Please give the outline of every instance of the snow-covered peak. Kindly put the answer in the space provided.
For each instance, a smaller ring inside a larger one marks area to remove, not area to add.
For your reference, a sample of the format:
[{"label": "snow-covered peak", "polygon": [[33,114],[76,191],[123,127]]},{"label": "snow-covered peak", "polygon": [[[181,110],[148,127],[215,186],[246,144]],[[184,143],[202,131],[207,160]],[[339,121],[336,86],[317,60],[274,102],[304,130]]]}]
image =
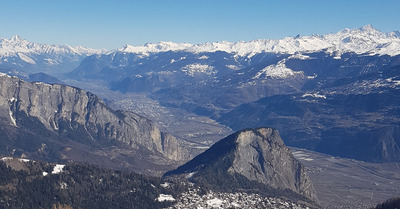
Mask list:
[{"label": "snow-covered peak", "polygon": [[15,42],[19,40],[23,40],[22,39],[19,35],[15,35],[11,37],[13,38],[9,39]]},{"label": "snow-covered peak", "polygon": [[196,53],[223,51],[229,53],[233,53],[239,56],[245,56],[250,57],[256,54],[263,52],[291,54],[313,52],[324,50],[336,54],[340,59],[340,54],[348,52],[354,52],[360,54],[366,53],[383,55],[385,54],[393,56],[400,54],[400,37],[399,32],[394,32],[386,34],[376,29],[372,25],[367,25],[360,28],[352,29],[345,29],[333,34],[304,36],[288,37],[277,40],[268,39],[260,40],[233,42],[229,42],[225,41],[193,45],[188,43],[160,42],[156,44],[147,44],[140,46],[127,45],[117,51],[144,54],[155,53],[169,51],[184,51]]},{"label": "snow-covered peak", "polygon": [[105,50],[91,49],[79,46],[77,47],[73,47],[66,45],[55,45],[41,44],[30,42],[22,38],[18,34],[8,39],[0,38],[0,57],[3,56],[15,56],[21,53],[28,54],[71,54],[86,55],[97,54],[105,52]]},{"label": "snow-covered peak", "polygon": [[134,53],[143,53],[141,54],[154,53],[170,51],[183,51],[193,46],[194,45],[186,43],[182,43],[166,42],[162,41],[156,44],[148,43],[142,46],[138,46],[126,45],[122,48],[117,51],[123,52]]},{"label": "snow-covered peak", "polygon": [[389,35],[391,37],[396,38],[400,38],[400,31],[392,31],[394,32],[390,32]]},{"label": "snow-covered peak", "polygon": [[360,28],[354,29],[345,29],[335,34],[329,34],[324,36],[325,41],[331,45],[327,50],[332,53],[337,53],[354,52],[360,54],[366,53],[372,55],[377,54],[382,55],[386,54],[392,56],[400,54],[400,38],[392,35],[392,33],[387,34],[380,31],[376,29],[370,25],[367,25]]}]

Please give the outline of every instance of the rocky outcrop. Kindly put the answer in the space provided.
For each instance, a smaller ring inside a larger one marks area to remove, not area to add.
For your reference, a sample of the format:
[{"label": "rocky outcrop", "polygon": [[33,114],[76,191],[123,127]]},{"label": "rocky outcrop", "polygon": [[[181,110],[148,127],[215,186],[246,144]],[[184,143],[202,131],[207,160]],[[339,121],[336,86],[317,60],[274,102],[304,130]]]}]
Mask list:
[{"label": "rocky outcrop", "polygon": [[156,125],[148,119],[131,112],[123,111],[114,111],[95,95],[80,89],[68,86],[55,84],[51,85],[42,83],[29,83],[19,79],[2,74],[0,77],[0,118],[2,122],[17,129],[22,129],[26,128],[27,119],[33,120],[38,122],[57,137],[71,140],[96,147],[103,147],[118,144],[125,144],[136,150],[147,150],[156,155],[161,155],[171,160],[180,161],[188,158],[188,154],[175,137],[166,133],[162,133]]},{"label": "rocky outcrop", "polygon": [[[288,148],[284,144],[279,135],[278,131],[270,128],[261,128],[257,129],[247,129],[240,131],[225,138],[215,144],[209,149],[192,160],[175,170],[166,173],[165,176],[176,175],[185,175],[196,182],[212,181],[221,182],[239,188],[245,188],[250,182],[264,185],[274,191],[291,191],[306,197],[311,200],[317,201],[316,195],[310,179],[306,174],[304,166],[294,158]],[[243,182],[243,177],[248,180]]]}]

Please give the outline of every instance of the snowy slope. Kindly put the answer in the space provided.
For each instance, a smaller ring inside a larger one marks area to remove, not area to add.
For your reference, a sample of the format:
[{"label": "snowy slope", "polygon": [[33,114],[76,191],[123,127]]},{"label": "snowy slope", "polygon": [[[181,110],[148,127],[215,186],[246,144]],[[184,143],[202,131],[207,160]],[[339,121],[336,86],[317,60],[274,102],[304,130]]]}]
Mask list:
[{"label": "snowy slope", "polygon": [[[30,42],[16,35],[9,39],[4,38],[0,38],[0,67],[4,68],[3,72],[16,75],[22,75],[43,72],[54,75],[70,71],[77,67],[84,58],[90,55],[103,53],[106,51],[104,50],[91,49],[83,47],[73,47],[66,45],[55,45],[41,44]],[[13,69],[10,71],[6,69]]]}]

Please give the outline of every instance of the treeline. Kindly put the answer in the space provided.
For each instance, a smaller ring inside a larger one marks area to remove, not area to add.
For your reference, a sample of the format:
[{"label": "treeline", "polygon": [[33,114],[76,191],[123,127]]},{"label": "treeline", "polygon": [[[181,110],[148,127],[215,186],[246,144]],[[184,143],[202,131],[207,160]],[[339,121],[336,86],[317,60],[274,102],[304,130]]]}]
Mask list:
[{"label": "treeline", "polygon": [[375,208],[376,209],[400,209],[400,197],[396,197],[398,198],[393,198],[385,201],[385,202],[382,203],[377,205]]},{"label": "treeline", "polygon": [[[156,200],[160,194],[169,194],[175,197],[186,189],[186,184],[175,182],[166,187],[161,186],[164,182],[162,178],[144,176],[136,173],[106,169],[91,165],[79,164],[71,164],[65,166],[63,172],[56,174],[51,174],[53,166],[37,163],[29,162],[29,170],[16,171],[7,166],[4,162],[0,162],[0,208],[30,208],[34,209],[41,208],[80,208],[84,209],[89,208],[105,209],[112,208],[130,209],[139,208],[161,208],[170,206],[173,202],[160,202]],[[44,177],[43,171],[50,173]]]}]

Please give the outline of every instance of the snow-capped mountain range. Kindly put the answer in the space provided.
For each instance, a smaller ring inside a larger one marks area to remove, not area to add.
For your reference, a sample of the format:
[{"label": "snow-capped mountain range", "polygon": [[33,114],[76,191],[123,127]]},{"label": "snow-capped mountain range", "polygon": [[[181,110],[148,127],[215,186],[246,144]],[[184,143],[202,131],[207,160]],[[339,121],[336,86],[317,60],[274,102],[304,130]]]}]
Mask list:
[{"label": "snow-capped mountain range", "polygon": [[77,47],[73,47],[66,45],[56,45],[40,44],[28,41],[16,35],[8,39],[0,38],[0,67],[3,67],[5,72],[12,74],[27,74],[41,72],[45,72],[51,74],[55,74],[70,71],[77,67],[84,58],[93,54],[99,54],[105,52],[105,50],[99,49],[91,49],[79,46]]},{"label": "snow-capped mountain range", "polygon": [[16,35],[8,39],[0,38],[0,57],[6,57],[18,55],[18,53],[31,54],[69,54],[88,55],[101,53],[106,50],[91,49],[84,47],[79,46],[77,47],[73,47],[66,45],[55,45],[41,44],[30,42],[24,39],[17,35]]},{"label": "snow-capped mountain range", "polygon": [[353,52],[358,54],[379,55],[387,55],[394,56],[400,54],[400,32],[384,33],[374,28],[370,24],[363,27],[355,29],[345,29],[333,34],[290,37],[277,40],[268,39],[260,40],[233,42],[222,41],[220,42],[197,44],[166,42],[150,43],[140,46],[127,45],[121,48],[112,50],[96,49],[92,49],[80,46],[76,47],[72,47],[67,45],[53,45],[33,43],[26,40],[17,35],[9,39],[4,38],[0,38],[0,66],[18,70],[34,72],[43,71],[52,74],[56,74],[61,72],[52,72],[57,69],[63,73],[70,71],[77,67],[82,60],[86,57],[95,54],[129,53],[138,54],[142,56],[147,56],[151,54],[170,51],[174,52],[205,53],[211,53],[220,51],[232,54],[236,57],[246,57],[250,58],[259,53],[294,54],[308,53],[322,51],[327,53],[336,55],[339,59],[342,53]]},{"label": "snow-capped mountain range", "polygon": [[283,39],[275,40],[270,39],[260,40],[255,40],[247,42],[242,41],[238,42],[229,42],[225,41],[212,43],[198,44],[197,45],[186,43],[162,42],[155,44],[148,43],[142,46],[136,46],[128,45],[116,51],[132,53],[145,54],[172,51],[184,51],[196,53],[223,51],[229,53],[233,53],[239,56],[246,56],[251,57],[258,53],[267,52],[286,54],[292,54],[304,52],[309,53],[324,50],[331,53],[337,53],[341,54],[347,52],[354,52],[358,54],[362,54],[367,53],[371,55],[376,54],[382,55],[386,54],[392,56],[400,54],[400,34],[398,31],[389,33],[384,33],[374,28],[370,24],[363,27],[355,29],[345,29],[333,34],[323,35],[315,35],[299,37],[287,37]]}]

